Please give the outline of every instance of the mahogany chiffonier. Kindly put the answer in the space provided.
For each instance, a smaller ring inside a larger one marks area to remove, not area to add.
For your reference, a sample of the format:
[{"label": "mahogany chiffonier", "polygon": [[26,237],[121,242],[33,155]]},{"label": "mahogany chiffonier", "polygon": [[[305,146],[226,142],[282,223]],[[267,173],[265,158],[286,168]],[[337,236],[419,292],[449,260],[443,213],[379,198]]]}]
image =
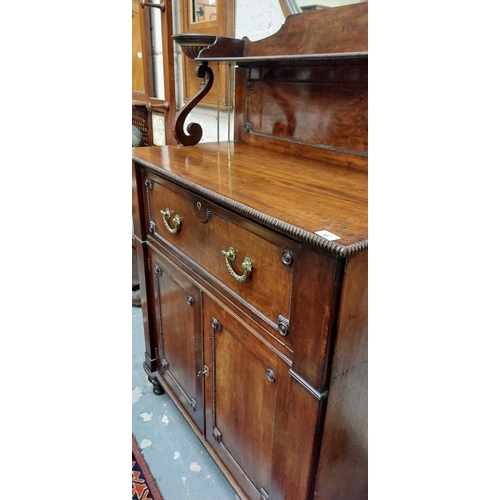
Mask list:
[{"label": "mahogany chiffonier", "polygon": [[156,394],[168,393],[241,498],[281,500],[358,500],[367,498],[367,425],[368,115],[367,2],[289,16],[277,34],[257,41],[191,35],[177,36],[177,42],[199,63],[198,76],[206,78],[202,94],[214,79],[211,67],[223,62],[235,65],[234,141],[200,144],[201,127],[195,123],[185,126],[186,108],[178,112],[175,125],[176,145],[133,149],[133,202],[134,236],[138,255],[146,349],[144,366]]}]

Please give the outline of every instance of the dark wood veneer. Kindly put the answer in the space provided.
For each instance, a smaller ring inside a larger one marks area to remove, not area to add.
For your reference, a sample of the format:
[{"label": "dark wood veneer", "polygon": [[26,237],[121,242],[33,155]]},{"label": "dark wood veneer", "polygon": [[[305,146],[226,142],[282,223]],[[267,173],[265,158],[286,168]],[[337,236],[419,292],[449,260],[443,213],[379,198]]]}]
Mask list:
[{"label": "dark wood veneer", "polygon": [[[368,260],[367,3],[290,16],[277,34],[257,42],[217,37],[212,45],[189,56],[205,65],[220,59],[236,63],[235,142],[133,149],[133,221],[141,284],[146,346],[144,367],[157,393],[167,391],[241,498],[256,500],[365,500],[367,496],[367,292]],[[244,256],[252,259],[253,268],[240,281]],[[233,246],[237,257],[228,267],[223,253]],[[333,242],[315,233],[322,229],[341,237]]]}]

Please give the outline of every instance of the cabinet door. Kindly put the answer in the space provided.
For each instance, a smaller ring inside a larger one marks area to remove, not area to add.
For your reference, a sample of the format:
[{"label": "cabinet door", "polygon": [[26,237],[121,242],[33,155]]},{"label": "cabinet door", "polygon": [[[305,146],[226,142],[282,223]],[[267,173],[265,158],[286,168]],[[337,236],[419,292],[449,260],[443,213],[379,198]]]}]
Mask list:
[{"label": "cabinet door", "polygon": [[151,264],[153,279],[155,318],[155,329],[157,337],[158,353],[158,372],[163,380],[177,397],[178,401],[185,409],[197,426],[203,433],[203,404],[202,381],[197,375],[202,368],[201,299],[201,291],[185,277],[177,271],[165,260],[152,253]]},{"label": "cabinet door", "polygon": [[276,380],[277,356],[231,315],[208,298],[204,296],[204,351],[205,363],[210,369],[205,385],[206,417],[206,437],[220,458],[249,497],[255,499],[267,498],[271,487],[273,435],[277,388]]}]

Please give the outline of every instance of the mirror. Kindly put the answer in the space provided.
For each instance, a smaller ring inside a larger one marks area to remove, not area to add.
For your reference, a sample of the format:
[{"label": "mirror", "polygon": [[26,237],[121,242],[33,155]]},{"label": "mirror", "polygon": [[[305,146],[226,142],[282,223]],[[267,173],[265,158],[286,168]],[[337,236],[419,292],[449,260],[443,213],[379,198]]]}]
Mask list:
[{"label": "mirror", "polygon": [[194,23],[209,21],[213,21],[217,20],[217,7],[216,0],[192,0],[191,13],[192,17],[191,22]]},{"label": "mirror", "polygon": [[317,0],[318,4],[313,0],[279,0],[285,17],[291,14],[296,14],[312,10],[318,10],[326,8],[332,8],[351,4],[362,3],[367,0]]}]

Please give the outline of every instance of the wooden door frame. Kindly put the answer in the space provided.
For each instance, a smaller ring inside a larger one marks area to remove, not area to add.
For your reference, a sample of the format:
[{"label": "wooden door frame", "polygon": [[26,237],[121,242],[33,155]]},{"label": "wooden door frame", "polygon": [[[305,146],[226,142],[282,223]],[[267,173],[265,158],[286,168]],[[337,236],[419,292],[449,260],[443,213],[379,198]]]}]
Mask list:
[{"label": "wooden door frame", "polygon": [[164,8],[160,10],[163,63],[164,99],[160,99],[154,96],[153,65],[153,58],[150,32],[151,22],[150,7],[143,1],[138,1],[137,6],[139,10],[142,44],[143,66],[145,85],[145,92],[132,92],[132,104],[136,106],[144,106],[148,111],[148,144],[153,145],[153,132],[152,113],[162,114],[165,119],[165,144],[176,144],[172,131],[172,124],[176,109],[175,79],[174,66],[173,27],[173,9],[172,0],[161,0]]}]

